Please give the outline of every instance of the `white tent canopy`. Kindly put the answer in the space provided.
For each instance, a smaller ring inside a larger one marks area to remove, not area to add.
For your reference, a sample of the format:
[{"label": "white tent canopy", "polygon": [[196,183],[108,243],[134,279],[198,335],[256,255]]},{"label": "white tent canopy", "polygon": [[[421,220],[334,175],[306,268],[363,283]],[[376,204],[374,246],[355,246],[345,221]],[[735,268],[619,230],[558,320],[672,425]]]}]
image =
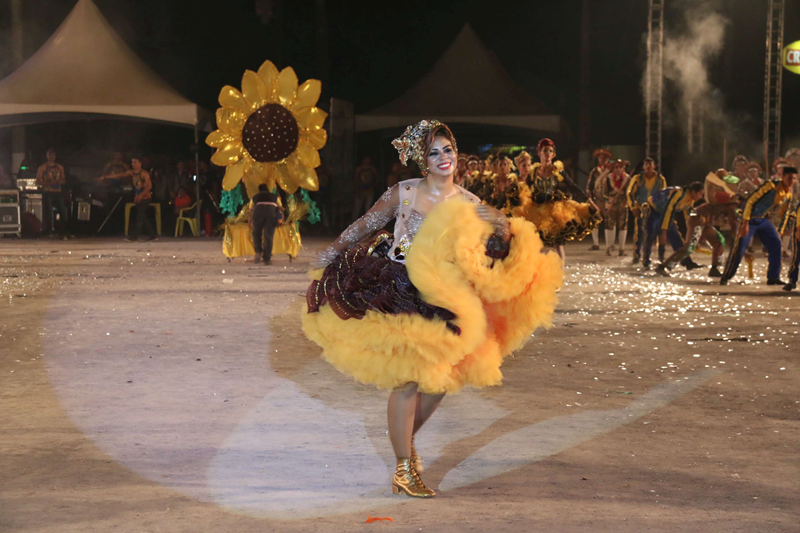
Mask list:
[{"label": "white tent canopy", "polygon": [[447,123],[467,123],[515,127],[555,133],[560,131],[560,117],[517,85],[495,56],[485,47],[468,23],[429,72],[397,99],[373,111],[356,117],[356,131],[366,131],[402,127],[425,118],[435,118]]},{"label": "white tent canopy", "polygon": [[195,127],[207,120],[210,114],[184,97],[163,80],[151,69],[125,44],[91,0],[79,0],[68,16],[46,43],[18,69],[0,82],[0,127],[69,119],[83,119],[99,115],[108,115]]}]

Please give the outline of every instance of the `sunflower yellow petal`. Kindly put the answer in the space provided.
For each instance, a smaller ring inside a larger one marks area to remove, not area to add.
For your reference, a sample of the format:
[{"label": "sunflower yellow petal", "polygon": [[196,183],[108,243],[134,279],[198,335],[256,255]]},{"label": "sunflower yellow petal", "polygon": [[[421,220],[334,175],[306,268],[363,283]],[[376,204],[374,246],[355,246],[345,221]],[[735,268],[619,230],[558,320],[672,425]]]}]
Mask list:
[{"label": "sunflower yellow petal", "polygon": [[241,180],[244,173],[245,161],[241,159],[238,163],[227,166],[222,184],[223,190],[232,190]]},{"label": "sunflower yellow petal", "polygon": [[297,76],[291,67],[287,67],[280,72],[277,80],[280,84],[277,95],[281,104],[285,106],[291,105],[294,101],[296,96],[298,84]]},{"label": "sunflower yellow petal", "polygon": [[292,110],[298,110],[304,107],[314,107],[318,102],[321,92],[321,82],[318,80],[310,79],[303,83],[298,89],[295,101],[292,105]]},{"label": "sunflower yellow petal", "polygon": [[208,135],[205,141],[207,145],[215,148],[219,148],[223,145],[235,140],[232,136],[228,134],[221,130],[215,130]]},{"label": "sunflower yellow petal", "polygon": [[291,176],[286,164],[275,165],[277,170],[276,177],[278,185],[285,191],[291,195],[298,190],[298,184],[295,179]]},{"label": "sunflower yellow petal", "polygon": [[219,129],[237,139],[241,138],[242,129],[246,121],[246,116],[244,112],[227,107],[217,109],[216,116],[217,125]]},{"label": "sunflower yellow petal", "polygon": [[299,186],[308,190],[314,191],[318,190],[318,179],[314,169],[304,165],[300,162],[297,154],[294,154],[287,159],[287,167],[290,175]]},{"label": "sunflower yellow petal", "polygon": [[306,107],[299,110],[295,113],[295,117],[300,127],[304,129],[311,130],[322,127],[328,114],[322,110],[316,107]]},{"label": "sunflower yellow petal", "polygon": [[299,143],[296,149],[296,153],[301,164],[313,169],[320,165],[320,158],[317,150],[309,145],[303,143]]},{"label": "sunflower yellow petal", "polygon": [[258,71],[258,75],[263,81],[267,89],[271,90],[277,79],[279,74],[278,70],[275,66],[271,61],[267,60],[261,66]]},{"label": "sunflower yellow petal", "polygon": [[243,147],[241,143],[237,141],[233,141],[219,148],[215,154],[211,158],[211,162],[219,166],[227,166],[238,162],[241,158],[243,154]]},{"label": "sunflower yellow petal", "polygon": [[318,150],[324,147],[326,143],[327,139],[327,133],[324,129],[320,129],[312,130],[301,133],[300,138],[301,142],[309,145]]},{"label": "sunflower yellow petal", "polygon": [[253,160],[246,170],[246,174],[254,177],[258,177],[265,173],[265,164]]},{"label": "sunflower yellow petal", "polygon": [[229,85],[227,85],[222,88],[218,98],[220,105],[244,111],[248,107],[241,92],[235,88]]},{"label": "sunflower yellow petal", "polygon": [[259,184],[261,183],[258,178],[250,174],[246,174],[243,178],[243,182],[249,197],[251,198],[259,192],[258,189]]},{"label": "sunflower yellow petal", "polygon": [[250,70],[246,70],[242,79],[242,93],[251,111],[257,109],[266,103],[267,99],[267,86],[258,74]]}]

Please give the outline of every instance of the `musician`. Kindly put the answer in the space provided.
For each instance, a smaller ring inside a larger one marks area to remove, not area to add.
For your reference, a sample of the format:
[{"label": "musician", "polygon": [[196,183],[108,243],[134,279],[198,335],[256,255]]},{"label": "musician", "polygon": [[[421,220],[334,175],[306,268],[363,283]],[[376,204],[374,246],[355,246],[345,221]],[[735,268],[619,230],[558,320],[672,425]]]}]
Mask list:
[{"label": "musician", "polygon": [[127,242],[136,241],[144,226],[148,232],[150,242],[158,239],[157,233],[147,219],[147,211],[150,205],[152,198],[152,183],[149,172],[142,168],[142,158],[138,156],[134,156],[131,161],[131,169],[120,173],[104,175],[97,179],[100,181],[109,180],[119,180],[125,178],[131,178],[135,193],[134,200],[136,212],[136,222],[130,236],[125,239]]},{"label": "musician", "polygon": [[[52,212],[55,207],[61,218],[61,224],[60,231],[64,238],[68,238],[68,212],[64,201],[62,187],[66,182],[65,172],[64,167],[60,164],[56,163],[56,153],[54,149],[50,148],[46,153],[47,162],[39,166],[36,177],[36,184],[43,189],[43,207],[44,209],[43,218],[49,218],[53,216]],[[42,226],[45,233],[49,233],[51,228],[54,229],[55,223],[51,219],[51,224],[47,225],[43,222]]]}]

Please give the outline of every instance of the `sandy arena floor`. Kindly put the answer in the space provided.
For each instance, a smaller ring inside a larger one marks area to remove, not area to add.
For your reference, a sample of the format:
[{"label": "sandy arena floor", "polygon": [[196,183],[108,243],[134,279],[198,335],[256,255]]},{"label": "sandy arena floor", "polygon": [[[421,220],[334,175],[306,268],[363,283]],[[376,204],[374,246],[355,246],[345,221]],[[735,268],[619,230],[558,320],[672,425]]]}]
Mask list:
[{"label": "sandy arena floor", "polygon": [[[319,359],[319,348],[304,338],[299,326],[309,257],[328,243],[314,240],[293,264],[279,256],[270,267],[223,259],[218,239],[166,239],[148,244],[106,239],[61,241],[0,239],[0,532],[325,532],[329,531],[780,532],[800,532],[800,295],[764,285],[765,258],[758,258],[753,282],[742,274],[725,288],[708,281],[704,271],[680,272],[668,279],[633,269],[629,258],[609,257],[581,243],[567,248],[568,267],[553,330],[536,332],[526,347],[505,361],[503,387],[451,396],[417,438],[426,468],[424,480],[441,492],[433,501],[421,501],[391,495],[392,453],[385,426],[385,393],[353,382]],[[364,523],[368,517],[391,517],[395,522]]]}]

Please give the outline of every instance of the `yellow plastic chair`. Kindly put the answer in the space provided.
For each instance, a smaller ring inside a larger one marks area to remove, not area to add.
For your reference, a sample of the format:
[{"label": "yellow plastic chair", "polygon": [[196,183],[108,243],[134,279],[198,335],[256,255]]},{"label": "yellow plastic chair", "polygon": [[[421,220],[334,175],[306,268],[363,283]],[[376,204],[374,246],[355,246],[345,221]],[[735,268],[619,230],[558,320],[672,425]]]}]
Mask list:
[{"label": "yellow plastic chair", "polygon": [[175,237],[182,236],[183,234],[183,223],[188,223],[193,235],[196,237],[199,233],[199,217],[194,217],[184,216],[187,212],[191,213],[197,210],[202,204],[202,200],[199,200],[191,206],[180,210],[179,215],[176,221],[175,232]]},{"label": "yellow plastic chair", "polygon": [[[155,212],[157,234],[160,236],[162,235],[161,224],[161,209],[160,203],[156,202],[152,202],[149,206],[154,208]],[[131,210],[135,207],[134,203],[129,202],[125,204],[125,236],[127,237],[129,232],[129,228],[130,216]]]}]

